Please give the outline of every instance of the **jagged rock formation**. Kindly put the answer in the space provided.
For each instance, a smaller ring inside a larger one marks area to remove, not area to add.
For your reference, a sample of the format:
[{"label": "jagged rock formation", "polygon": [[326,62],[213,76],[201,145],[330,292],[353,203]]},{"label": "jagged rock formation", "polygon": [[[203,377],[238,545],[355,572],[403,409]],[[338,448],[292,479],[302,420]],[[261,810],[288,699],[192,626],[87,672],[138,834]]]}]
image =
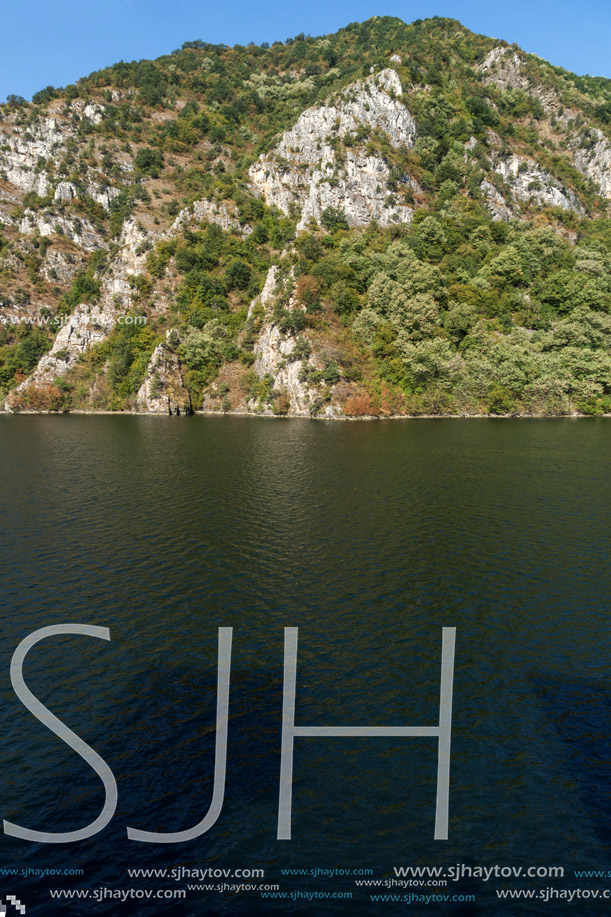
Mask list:
[{"label": "jagged rock formation", "polygon": [[57,249],[51,248],[46,253],[41,269],[41,273],[47,282],[60,282],[64,284],[69,284],[73,279],[77,272],[84,266],[85,260],[83,256],[76,253],[77,252],[68,254]]},{"label": "jagged rock formation", "polygon": [[46,195],[50,186],[49,179],[45,171],[41,170],[40,165],[58,153],[67,140],[69,135],[57,118],[46,118],[28,132],[29,138],[17,132],[13,135],[0,132],[0,177],[22,191],[35,193],[42,197]]},{"label": "jagged rock formation", "polygon": [[[516,52],[509,48],[499,46],[489,52],[479,68],[486,85],[493,84],[504,90],[520,89],[540,102],[546,114],[552,117],[566,128],[577,120],[579,112],[562,104],[558,91],[544,84],[535,84],[525,70],[524,62]],[[574,164],[584,175],[598,185],[603,196],[611,200],[611,144],[600,129],[592,128],[583,133],[577,133],[573,127],[571,145]],[[572,210],[574,203],[564,190],[558,189],[562,195],[562,201],[554,190],[551,195],[557,198],[557,206]]]},{"label": "jagged rock formation", "polygon": [[524,72],[522,61],[515,51],[503,46],[498,46],[488,53],[479,68],[484,77],[484,83],[488,85],[492,83],[502,89],[517,89],[528,90],[530,83],[528,77]]},{"label": "jagged rock formation", "polygon": [[204,199],[196,201],[188,207],[181,210],[173,224],[168,235],[172,236],[188,225],[198,225],[205,221],[219,225],[224,231],[237,230],[246,237],[252,232],[252,227],[247,224],[243,226],[240,224],[235,206],[224,202],[220,203]]},{"label": "jagged rock formation", "polygon": [[112,261],[102,283],[101,302],[113,307],[116,313],[129,309],[133,302],[134,291],[128,280],[142,274],[146,268],[146,259],[149,247],[155,239],[155,235],[146,231],[132,219],[128,219],[124,223],[120,239],[118,252]]},{"label": "jagged rock formation", "polygon": [[506,182],[515,198],[524,201],[534,201],[540,205],[556,206],[563,209],[581,213],[583,209],[576,195],[565,188],[561,183],[531,160],[522,159],[512,154],[507,158],[499,158],[494,165],[494,169]]},{"label": "jagged rock formation", "polygon": [[[46,170],[47,163],[54,161],[66,151],[66,146],[73,137],[73,131],[64,118],[56,116],[42,119],[30,127],[24,135],[18,131],[11,133],[4,131],[0,133],[0,177],[24,192],[34,192],[44,198],[51,188],[51,180]],[[86,104],[80,99],[71,103],[71,108],[79,116],[97,125],[101,120],[103,109],[100,105]]]},{"label": "jagged rock formation", "polygon": [[[288,412],[296,416],[308,414],[312,399],[308,386],[300,382],[299,375],[303,365],[301,360],[291,361],[291,355],[295,347],[295,338],[288,338],[282,334],[277,323],[266,324],[260,335],[255,348],[256,361],[253,368],[261,380],[268,374],[273,380],[273,389],[288,399]],[[258,408],[256,399],[252,399],[248,404],[249,409],[254,410]],[[267,404],[261,407],[263,413],[272,413],[272,408]]]},{"label": "jagged rock formation", "polygon": [[[57,317],[54,321],[60,324],[60,329],[49,353],[42,357],[33,373],[15,389],[17,394],[32,386],[44,386],[65,375],[91,347],[107,338],[117,322],[124,320],[124,315],[131,304],[134,292],[128,278],[141,274],[145,266],[146,252],[141,250],[142,243],[148,236],[129,219],[124,225],[121,237],[119,250],[103,281],[99,305],[81,304],[68,316]],[[14,401],[9,395],[5,406],[10,409]]]},{"label": "jagged rock formation", "polygon": [[[260,380],[267,376],[271,378],[273,389],[288,401],[288,412],[295,415],[308,415],[314,396],[309,386],[299,379],[304,360],[292,357],[296,342],[295,338],[282,333],[278,322],[273,320],[271,316],[276,290],[277,267],[272,265],[260,297],[251,304],[251,312],[256,305],[262,306],[265,311],[265,316],[262,330],[254,347],[255,361],[253,368]],[[258,405],[256,399],[251,399],[246,406],[250,410],[260,410],[266,413],[272,413],[273,408],[269,405]],[[288,303],[290,308],[299,308],[292,296]]]},{"label": "jagged rock formation", "polygon": [[70,239],[84,250],[88,252],[95,251],[103,247],[103,238],[89,221],[83,218],[71,219],[63,216],[44,212],[40,214],[28,209],[19,225],[19,232],[23,235],[32,235],[36,233],[43,237],[58,236],[64,236]]},{"label": "jagged rock formation", "polygon": [[575,163],[578,169],[586,176],[591,179],[600,187],[601,193],[604,197],[611,199],[611,144],[599,129],[592,129],[585,139],[586,147],[577,149],[575,153]]},{"label": "jagged rock formation", "polygon": [[106,338],[115,321],[115,313],[98,305],[82,304],[69,316],[62,318],[62,324],[50,352],[42,357],[33,375],[23,381],[7,399],[7,405],[9,409],[15,404],[15,396],[32,386],[44,386],[52,384],[56,379],[65,375],[75,364],[83,353]]},{"label": "jagged rock formation", "polygon": [[54,202],[65,203],[86,196],[100,204],[107,210],[109,210],[112,200],[119,196],[119,189],[106,185],[98,186],[91,184],[85,188],[81,188],[72,182],[62,181],[56,186],[53,198]]},{"label": "jagged rock formation", "polygon": [[[306,332],[298,334],[281,330],[281,323],[275,314],[275,307],[278,297],[282,297],[287,287],[292,290],[294,279],[291,274],[280,282],[278,265],[273,265],[268,272],[261,294],[252,301],[249,310],[249,318],[259,317],[260,330],[253,349],[254,359],[252,371],[260,382],[266,384],[266,398],[245,394],[232,397],[231,410],[236,413],[277,414],[288,414],[292,416],[318,416],[332,418],[341,417],[343,412],[339,403],[333,396],[333,388],[320,382],[313,384],[302,375],[305,365],[322,375],[325,364],[311,335]],[[222,410],[223,386],[213,385],[200,406],[204,411],[215,412]],[[287,305],[290,310],[305,311],[291,293]],[[283,252],[283,257],[289,256],[291,251]]]},{"label": "jagged rock formation", "polygon": [[[415,124],[406,106],[400,101],[403,86],[395,70],[386,69],[362,82],[351,85],[331,104],[306,110],[291,129],[285,133],[272,154],[262,157],[249,171],[254,188],[265,197],[268,204],[275,204],[288,215],[296,206],[300,214],[298,229],[304,229],[312,218],[317,222],[327,207],[343,210],[350,226],[361,226],[375,220],[381,225],[409,221],[413,211],[411,207],[390,201],[387,186],[390,171],[382,158],[367,154],[357,146],[338,153],[337,142],[349,136],[357,137],[360,126],[385,132],[393,146],[413,147],[416,131]],[[412,180],[410,186],[417,190],[417,183]]]},{"label": "jagged rock formation", "polygon": [[523,59],[515,50],[502,46],[497,46],[488,53],[479,68],[485,85],[493,85],[502,90],[521,90],[540,102],[545,113],[567,124],[577,113],[572,110],[563,110],[560,115],[561,102],[558,91],[553,88],[542,84],[534,83],[528,73]]},{"label": "jagged rock formation", "polygon": [[483,180],[480,187],[485,196],[488,208],[492,214],[495,221],[502,220],[506,221],[511,219],[514,215],[512,208],[508,206],[504,197],[496,187],[487,180]]},{"label": "jagged rock formation", "polygon": [[172,329],[166,333],[166,340],[158,345],[151,356],[144,380],[136,396],[136,408],[143,413],[157,413],[164,414],[175,413],[177,408],[182,412],[187,408],[191,408],[191,397],[185,381],[183,368],[178,352],[180,339],[176,330]]}]

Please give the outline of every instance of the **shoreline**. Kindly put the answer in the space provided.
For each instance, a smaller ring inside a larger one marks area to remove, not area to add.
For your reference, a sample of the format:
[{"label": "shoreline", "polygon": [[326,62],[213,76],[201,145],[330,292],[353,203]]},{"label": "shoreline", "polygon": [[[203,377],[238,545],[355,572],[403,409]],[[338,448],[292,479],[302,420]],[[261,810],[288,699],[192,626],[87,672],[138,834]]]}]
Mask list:
[{"label": "shoreline", "polygon": [[[208,417],[249,417],[274,420],[305,420],[335,422],[342,422],[420,420],[468,420],[477,419],[500,420],[518,419],[531,420],[590,419],[611,419],[611,413],[591,415],[576,412],[568,414],[450,414],[407,414],[348,416],[311,416],[307,414],[283,414],[283,415],[249,411],[194,411],[192,415],[180,414],[181,417],[195,416]],[[0,416],[116,416],[171,418],[176,416],[158,412],[144,412],[132,410],[113,411],[107,410],[94,411],[87,410],[54,411],[32,410],[9,411],[0,409]]]}]

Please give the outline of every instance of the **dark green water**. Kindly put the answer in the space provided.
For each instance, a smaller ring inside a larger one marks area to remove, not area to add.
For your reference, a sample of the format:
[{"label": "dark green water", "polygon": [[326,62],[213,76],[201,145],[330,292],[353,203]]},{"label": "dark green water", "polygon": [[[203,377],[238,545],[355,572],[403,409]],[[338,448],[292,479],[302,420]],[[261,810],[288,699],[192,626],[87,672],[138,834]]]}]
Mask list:
[{"label": "dark green water", "polygon": [[[476,894],[476,903],[421,906],[429,914],[603,913],[603,906],[498,902],[496,888],[608,888],[610,883],[572,878],[572,870],[611,866],[610,523],[611,423],[605,420],[466,420],[348,423],[222,418],[0,416],[0,586],[4,611],[0,658],[3,818],[37,830],[68,831],[95,819],[103,802],[102,784],[90,768],[23,709],[11,688],[8,663],[19,641],[40,626],[74,621],[111,628],[111,643],[75,636],[50,638],[29,655],[24,672],[31,691],[103,756],[118,780],[119,803],[113,822],[94,838],[72,845],[39,845],[0,836],[0,867],[84,868],[82,878],[2,880],[5,891],[21,895],[31,914],[124,914],[404,913],[409,904],[373,904],[353,879],[282,878],[281,868],[372,868],[375,877],[389,877],[401,865],[561,865],[565,880],[461,881],[444,892]],[[449,841],[433,841],[437,742],[433,739],[296,739],[292,841],[276,841],[284,626],[300,627],[296,722],[306,725],[433,725],[437,720],[442,626],[457,627]],[[352,902],[262,901],[258,894],[191,894],[185,903],[51,903],[48,888],[180,887],[186,883],[127,878],[126,867],[265,867],[265,882],[278,882],[283,890],[354,891]],[[184,830],[202,819],[210,802],[213,781],[217,627],[234,626],[226,793],[222,814],[210,832],[187,844],[161,846],[127,841],[126,826],[155,831]]]}]

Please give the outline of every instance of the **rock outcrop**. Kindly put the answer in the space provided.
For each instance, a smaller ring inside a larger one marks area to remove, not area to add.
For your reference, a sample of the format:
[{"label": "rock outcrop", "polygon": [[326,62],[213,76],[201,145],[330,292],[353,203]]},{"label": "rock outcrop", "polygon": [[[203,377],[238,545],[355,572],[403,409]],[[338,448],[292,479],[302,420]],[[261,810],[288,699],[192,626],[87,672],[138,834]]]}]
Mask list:
[{"label": "rock outcrop", "polygon": [[592,129],[585,139],[585,144],[576,151],[574,157],[575,165],[584,175],[592,180],[600,187],[601,193],[606,199],[611,199],[611,144],[600,129]]},{"label": "rock outcrop", "polygon": [[[301,375],[306,362],[315,369],[323,370],[324,366],[314,351],[307,358],[303,356],[303,345],[307,344],[308,351],[314,350],[307,332],[296,336],[283,332],[279,323],[273,316],[274,300],[280,292],[277,287],[278,267],[273,265],[268,274],[262,293],[251,304],[248,316],[253,316],[257,309],[263,308],[264,316],[261,330],[254,348],[255,361],[252,368],[260,381],[268,377],[276,397],[284,402],[281,412],[297,416],[309,416],[314,413],[321,416],[338,417],[343,412],[331,399],[321,403],[320,392]],[[254,398],[246,402],[245,409],[268,414],[279,413],[273,402],[262,403]],[[291,295],[286,307],[291,311],[303,309]]]},{"label": "rock outcrop", "polygon": [[177,408],[182,412],[186,409],[191,409],[191,397],[185,382],[183,367],[178,352],[180,341],[176,330],[169,330],[166,335],[166,341],[159,344],[154,351],[148,365],[145,378],[137,394],[136,401],[137,410],[146,413],[155,413],[164,414],[175,413]]},{"label": "rock outcrop", "polygon": [[565,110],[561,115],[559,111],[561,104],[559,94],[554,87],[540,83],[534,83],[529,76],[523,59],[511,48],[499,46],[490,51],[478,68],[481,74],[485,85],[495,85],[502,90],[521,90],[539,102],[547,115],[552,115],[565,123],[574,116],[575,112]]},{"label": "rock outcrop", "polygon": [[147,232],[132,219],[128,219],[124,222],[119,243],[119,250],[111,262],[102,282],[101,302],[113,307],[116,312],[125,311],[133,305],[134,291],[129,279],[143,273],[146,269],[147,252],[158,236]]},{"label": "rock outcrop", "polygon": [[[306,110],[291,129],[285,133],[272,153],[262,157],[250,168],[250,178],[254,189],[265,197],[268,204],[274,204],[289,215],[296,207],[300,216],[298,229],[304,229],[312,218],[317,221],[328,206],[344,211],[349,226],[365,225],[374,220],[383,225],[399,222],[409,222],[413,211],[409,206],[395,202],[387,187],[390,171],[385,161],[377,155],[368,155],[356,141],[359,129],[384,131],[393,146],[413,146],[416,130],[411,114],[400,99],[402,92],[400,79],[394,70],[386,69],[364,81],[351,85],[334,101],[326,105]],[[417,183],[406,177],[406,184],[418,191]],[[340,151],[339,147],[347,137],[351,145]]]},{"label": "rock outcrop", "polygon": [[[134,293],[128,279],[142,273],[145,267],[146,251],[142,251],[142,244],[149,236],[131,220],[127,220],[124,225],[120,241],[120,248],[103,279],[99,304],[93,305],[82,303],[69,315],[55,320],[62,323],[50,352],[42,357],[33,373],[15,389],[16,393],[30,386],[47,385],[66,374],[84,353],[107,337],[117,322],[121,322],[126,311],[131,307]],[[10,396],[5,405],[10,409],[11,401]]]},{"label": "rock outcrop", "polygon": [[[74,136],[74,131],[70,124],[63,118],[53,116],[39,119],[29,126],[27,131],[0,132],[0,176],[23,192],[33,192],[44,198],[52,188],[46,169],[47,164],[56,162],[60,155],[65,153],[67,144]],[[88,120],[95,124],[100,123],[103,115],[103,106],[76,100],[71,103],[71,109],[79,118]]]},{"label": "rock outcrop", "polygon": [[28,132],[0,133],[0,176],[23,192],[34,192],[43,198],[51,188],[49,178],[44,168],[48,160],[56,156],[62,150],[70,135],[69,131],[61,120],[53,117],[42,119],[29,128]]},{"label": "rock outcrop", "polygon": [[104,247],[104,239],[89,220],[81,217],[77,218],[71,218],[63,215],[45,211],[37,212],[27,209],[19,226],[19,230],[22,235],[30,235],[37,233],[42,237],[58,236],[64,236],[70,239],[84,250],[90,252]]},{"label": "rock outcrop", "polygon": [[488,208],[492,214],[493,220],[498,221],[500,220],[507,221],[513,218],[514,214],[513,210],[508,205],[504,197],[496,187],[487,180],[481,182],[481,190],[485,195]]},{"label": "rock outcrop", "polygon": [[78,271],[82,269],[84,265],[84,257],[80,254],[67,254],[51,247],[46,254],[41,269],[42,276],[49,282],[60,282],[66,285],[70,283]]},{"label": "rock outcrop", "polygon": [[246,238],[252,231],[252,227],[248,225],[242,226],[239,221],[235,204],[218,203],[204,199],[196,202],[180,211],[171,228],[168,235],[174,234],[192,223],[198,225],[205,221],[219,225],[224,231],[239,231]]},{"label": "rock outcrop", "polygon": [[278,265],[272,265],[267,274],[261,293],[251,302],[248,313],[248,318],[251,318],[257,306],[260,306],[266,309],[272,301],[276,291],[278,272]]},{"label": "rock outcrop", "polygon": [[582,213],[583,209],[576,195],[568,190],[556,179],[531,160],[524,159],[512,155],[506,158],[498,158],[494,165],[494,169],[504,180],[510,188],[513,195],[517,200],[526,201],[532,201],[541,206],[553,206],[575,212]]},{"label": "rock outcrop", "polygon": [[[303,365],[303,360],[291,361],[291,355],[295,347],[295,339],[282,334],[278,323],[266,324],[254,348],[256,360],[253,368],[260,379],[267,375],[273,379],[273,389],[288,400],[290,413],[294,415],[307,415],[312,402],[312,395],[307,386],[299,380],[299,375]],[[259,408],[254,400],[249,403],[249,408],[254,410]],[[272,413],[272,408],[264,405],[261,409],[265,412]]]},{"label": "rock outcrop", "polygon": [[62,324],[50,352],[41,358],[34,373],[26,379],[9,395],[6,405],[10,410],[14,396],[31,386],[43,386],[51,384],[59,377],[64,376],[87,349],[105,339],[115,322],[115,313],[98,305],[81,304],[71,315],[62,318]]},{"label": "rock outcrop", "polygon": [[485,84],[493,84],[504,90],[511,89],[529,90],[530,82],[524,70],[522,61],[513,49],[502,46],[498,46],[489,52],[479,67]]},{"label": "rock outcrop", "polygon": [[54,202],[59,203],[68,203],[74,200],[85,197],[89,197],[102,206],[107,210],[110,208],[111,203],[120,193],[119,189],[108,185],[98,186],[90,184],[85,188],[81,188],[72,182],[62,181],[56,186],[53,198]]}]

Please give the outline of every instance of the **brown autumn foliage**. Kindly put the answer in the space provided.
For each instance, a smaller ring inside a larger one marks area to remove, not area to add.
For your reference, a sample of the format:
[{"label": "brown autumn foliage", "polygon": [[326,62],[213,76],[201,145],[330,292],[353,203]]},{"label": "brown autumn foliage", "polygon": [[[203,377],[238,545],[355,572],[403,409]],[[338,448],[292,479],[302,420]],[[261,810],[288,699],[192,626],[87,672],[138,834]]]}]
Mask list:
[{"label": "brown autumn foliage", "polygon": [[296,296],[299,302],[307,306],[312,304],[317,300],[320,290],[318,282],[315,277],[306,274],[301,276],[297,282],[296,291]]},{"label": "brown autumn foliage", "polygon": [[379,413],[383,416],[387,416],[404,413],[405,408],[404,397],[402,393],[390,388],[386,382],[382,382],[379,400]]},{"label": "brown autumn foliage", "polygon": [[342,406],[344,414],[349,417],[367,416],[371,416],[378,413],[374,406],[370,395],[366,392],[362,392],[348,397]]},{"label": "brown autumn foliage", "polygon": [[385,417],[405,413],[405,401],[402,393],[391,388],[386,382],[382,382],[379,393],[373,395],[363,389],[351,389],[342,405],[344,414],[349,417],[368,416],[380,416]]},{"label": "brown autumn foliage", "polygon": [[10,407],[16,411],[58,411],[62,410],[64,402],[64,392],[57,386],[50,384],[39,386],[31,385],[19,392],[15,392],[10,396],[9,401]]}]

